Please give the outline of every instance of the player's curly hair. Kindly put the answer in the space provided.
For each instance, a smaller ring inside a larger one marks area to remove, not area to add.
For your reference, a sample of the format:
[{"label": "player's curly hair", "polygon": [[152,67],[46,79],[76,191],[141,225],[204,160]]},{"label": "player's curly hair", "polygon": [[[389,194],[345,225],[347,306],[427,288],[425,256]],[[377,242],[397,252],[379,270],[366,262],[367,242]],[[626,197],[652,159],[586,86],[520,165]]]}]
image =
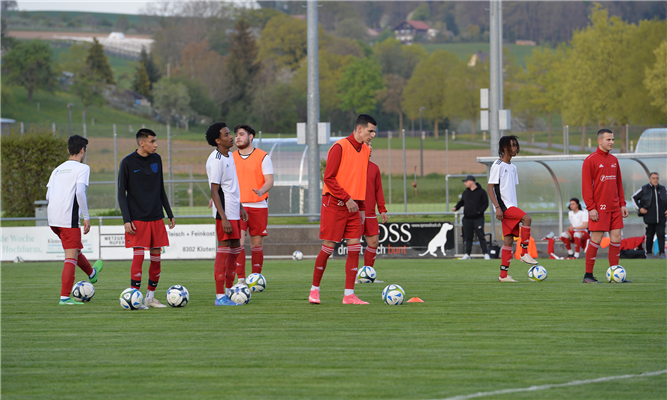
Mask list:
[{"label": "player's curly hair", "polygon": [[206,139],[209,145],[214,146],[212,147],[217,147],[215,140],[220,137],[220,131],[228,126],[225,122],[219,121],[221,122],[216,122],[209,126],[206,132]]},{"label": "player's curly hair", "polygon": [[499,147],[498,154],[501,159],[505,154],[505,152],[511,150],[512,143],[516,143],[517,149],[517,154],[519,153],[520,149],[519,141],[517,136],[513,135],[506,136],[502,136],[499,141]]}]

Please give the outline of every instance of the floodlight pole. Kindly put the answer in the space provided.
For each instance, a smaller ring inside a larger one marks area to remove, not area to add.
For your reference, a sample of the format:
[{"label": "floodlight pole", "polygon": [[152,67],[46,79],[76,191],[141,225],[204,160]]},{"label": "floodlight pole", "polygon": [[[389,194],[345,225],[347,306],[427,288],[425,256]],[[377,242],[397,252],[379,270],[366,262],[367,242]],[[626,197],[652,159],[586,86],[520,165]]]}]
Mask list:
[{"label": "floodlight pole", "polygon": [[492,156],[498,155],[498,143],[500,138],[499,125],[500,93],[500,74],[499,55],[498,28],[499,20],[498,22],[500,3],[498,0],[490,0],[490,71],[489,110],[490,151]]},{"label": "floodlight pole", "polygon": [[[318,8],[317,1],[307,1],[307,117],[308,170],[308,214],[319,214],[320,210],[319,207],[321,199],[320,188],[320,170],[319,149],[317,129],[320,115],[319,92],[319,64],[318,31]],[[308,217],[309,221],[318,221],[320,217]]]}]

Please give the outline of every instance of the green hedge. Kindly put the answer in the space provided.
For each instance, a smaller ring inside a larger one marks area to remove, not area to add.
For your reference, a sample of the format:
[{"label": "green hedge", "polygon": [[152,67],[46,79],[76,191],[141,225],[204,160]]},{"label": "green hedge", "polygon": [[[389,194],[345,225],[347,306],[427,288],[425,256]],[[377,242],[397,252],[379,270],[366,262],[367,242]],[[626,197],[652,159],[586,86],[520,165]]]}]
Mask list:
[{"label": "green hedge", "polygon": [[44,127],[37,127],[31,126],[23,135],[13,129],[8,136],[3,136],[1,142],[1,176],[2,208],[5,217],[34,217],[34,201],[46,199],[47,184],[52,170],[68,158],[67,143],[67,138],[58,134],[54,134]]}]

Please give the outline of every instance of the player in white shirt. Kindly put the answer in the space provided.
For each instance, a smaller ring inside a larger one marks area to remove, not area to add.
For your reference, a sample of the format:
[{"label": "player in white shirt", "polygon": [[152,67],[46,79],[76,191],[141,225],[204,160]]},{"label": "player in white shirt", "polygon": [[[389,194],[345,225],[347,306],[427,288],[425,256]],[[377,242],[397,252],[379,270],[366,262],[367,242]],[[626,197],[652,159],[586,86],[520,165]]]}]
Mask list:
[{"label": "player in white shirt", "polygon": [[[570,209],[568,216],[570,223],[569,229],[561,234],[561,240],[567,248],[569,257],[579,258],[580,249],[585,249],[586,244],[590,237],[588,233],[588,212],[586,209],[582,209],[578,198],[571,198],[568,207]],[[571,245],[572,240],[575,242],[575,248],[573,252]]]},{"label": "player in white shirt", "polygon": [[[493,163],[490,169],[487,192],[495,208],[496,219],[502,222],[504,241],[501,253],[500,282],[518,282],[508,275],[508,271],[512,255],[512,247],[515,237],[520,237],[522,250],[521,261],[533,265],[538,263],[526,252],[530,241],[532,218],[518,207],[516,192],[516,187],[519,183],[517,170],[515,165],[511,164],[511,159],[519,153],[520,149],[517,136],[512,135],[500,137],[499,146],[499,160]],[[521,229],[518,224],[522,224]]]},{"label": "player in white shirt", "polygon": [[71,291],[75,278],[75,271],[77,266],[85,272],[91,283],[96,283],[103,266],[102,260],[98,260],[93,268],[81,251],[82,247],[79,219],[83,217],[84,235],[90,231],[90,223],[86,195],[86,189],[89,184],[90,167],[82,162],[86,155],[87,139],[75,134],[68,139],[68,145],[69,159],[54,169],[47,184],[48,216],[48,223],[52,230],[61,240],[65,255],[65,259],[61,282],[60,305],[82,305],[82,302],[78,302],[70,298]]},{"label": "player in white shirt", "polygon": [[215,305],[237,305],[229,297],[235,276],[237,255],[241,252],[240,241],[240,218],[247,222],[247,215],[240,201],[239,185],[233,157],[229,150],[233,145],[234,140],[225,122],[216,122],[209,127],[206,133],[207,142],[216,148],[209,157],[206,164],[206,168],[211,192],[213,215],[216,219],[216,229],[218,242],[214,270],[216,289],[216,296]]},{"label": "player in white shirt", "polygon": [[241,200],[248,215],[247,223],[241,222],[241,243],[242,255],[237,258],[237,273],[240,283],[245,283],[245,267],[246,255],[244,246],[246,233],[250,235],[252,273],[261,273],[264,259],[263,246],[263,237],[268,235],[267,229],[268,221],[268,205],[267,200],[269,191],[273,186],[273,166],[269,155],[261,149],[254,148],[253,141],[256,132],[250,125],[240,124],[234,127],[235,143],[238,149],[233,155],[240,186]]}]

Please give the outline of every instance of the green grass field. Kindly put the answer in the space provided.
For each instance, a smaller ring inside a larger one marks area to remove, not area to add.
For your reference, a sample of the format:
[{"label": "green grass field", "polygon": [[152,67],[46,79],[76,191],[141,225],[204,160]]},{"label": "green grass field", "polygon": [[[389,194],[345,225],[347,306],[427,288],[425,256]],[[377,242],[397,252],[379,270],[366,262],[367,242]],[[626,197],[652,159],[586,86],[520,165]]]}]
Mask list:
[{"label": "green grass field", "polygon": [[[634,284],[582,284],[583,261],[544,261],[550,277],[542,283],[528,283],[525,265],[513,261],[511,273],[522,282],[513,285],[497,283],[498,261],[380,260],[375,265],[384,284],[357,285],[357,296],[372,303],[366,307],[341,305],[344,277],[342,260],[330,261],[322,285],[322,305],[312,306],[307,301],[314,261],[299,262],[267,261],[264,270],[269,285],[266,291],[253,297],[249,305],[232,308],[213,306],[212,261],[165,262],[157,295],[163,300],[168,285],[184,284],[191,292],[191,302],[183,309],[122,310],[116,298],[128,285],[129,262],[106,262],[93,301],[83,306],[63,307],[57,305],[62,263],[2,264],[2,399],[109,399],[130,398],[153,399],[214,399],[238,397],[249,399],[367,399],[371,398],[436,399],[502,390],[665,370],[667,291],[665,265],[661,260],[622,260]],[[666,374],[492,396],[497,399],[664,399],[667,392]],[[426,302],[389,307],[381,303],[381,290],[388,283],[402,284],[409,297],[418,296]],[[596,274],[602,279],[605,268],[599,264]]]}]

